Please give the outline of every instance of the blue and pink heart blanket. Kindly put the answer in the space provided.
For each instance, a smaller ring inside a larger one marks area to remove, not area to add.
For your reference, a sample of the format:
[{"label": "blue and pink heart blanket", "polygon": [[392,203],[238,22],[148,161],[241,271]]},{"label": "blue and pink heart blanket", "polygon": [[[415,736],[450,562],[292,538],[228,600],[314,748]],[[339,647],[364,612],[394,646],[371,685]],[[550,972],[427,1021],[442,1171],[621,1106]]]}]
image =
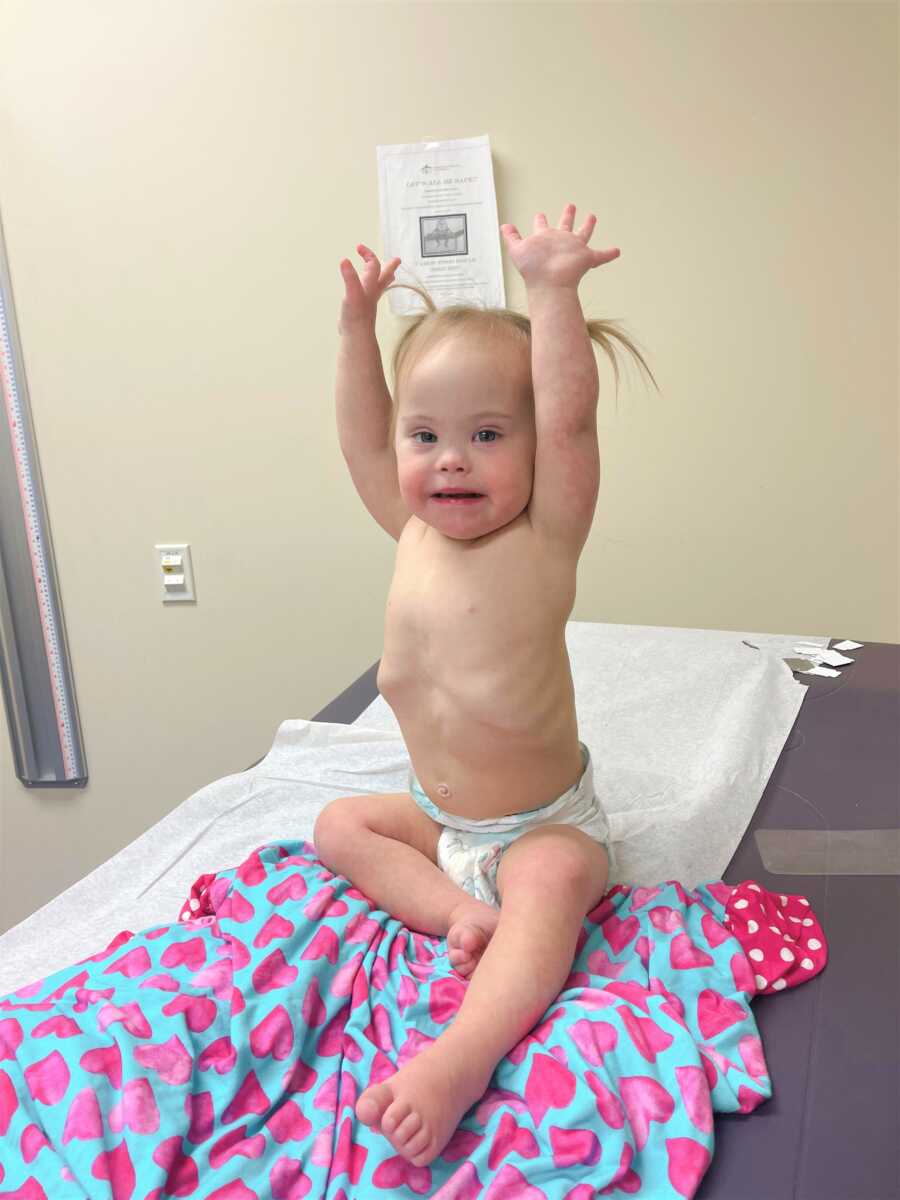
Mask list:
[{"label": "blue and pink heart blanket", "polygon": [[163,1200],[168,1197],[210,1200],[363,1200],[372,1197],[433,1197],[447,1200],[590,1200],[595,1196],[692,1197],[712,1158],[714,1112],[751,1112],[773,1093],[750,1001],[758,993],[793,986],[823,969],[825,938],[805,898],[768,893],[751,880],[735,888],[720,881],[688,891],[675,881],[651,888],[614,887],[586,918],[571,975],[544,1019],[499,1065],[483,1100],[469,1111],[443,1153],[428,1167],[414,1167],[353,1113],[363,1088],[388,1077],[451,1023],[468,985],[448,965],[445,940],[411,932],[322,865],[309,842],[262,846],[237,868],[198,880],[179,920],[135,934],[124,930],[101,953],[0,1000],[0,1197],[22,1200]]}]

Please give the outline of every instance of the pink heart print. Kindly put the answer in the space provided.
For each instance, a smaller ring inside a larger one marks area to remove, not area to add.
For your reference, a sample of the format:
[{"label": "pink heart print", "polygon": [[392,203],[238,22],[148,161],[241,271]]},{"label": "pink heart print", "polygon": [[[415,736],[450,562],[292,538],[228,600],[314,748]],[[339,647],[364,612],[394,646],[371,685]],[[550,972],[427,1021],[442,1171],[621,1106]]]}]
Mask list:
[{"label": "pink heart print", "polygon": [[745,1019],[746,1011],[743,1005],[722,995],[714,989],[707,988],[700,993],[697,1003],[697,1015],[698,1025],[703,1039],[709,1039],[714,1037],[725,1029]]},{"label": "pink heart print", "polygon": [[432,986],[429,993],[429,1013],[433,1021],[438,1024],[444,1024],[450,1021],[457,1013],[464,997],[468,985],[455,976],[451,976],[446,978],[437,980]]},{"label": "pink heart print", "polygon": [[674,1037],[660,1028],[656,1021],[651,1017],[643,1018],[639,1017],[627,1008],[622,1008],[621,1013],[622,1020],[637,1051],[649,1062],[655,1062],[658,1054],[666,1050],[674,1042]]},{"label": "pink heart print", "polygon": [[620,1077],[619,1083],[620,1093],[634,1136],[636,1146],[639,1151],[645,1146],[649,1133],[650,1122],[666,1123],[671,1117],[675,1108],[674,1100],[667,1090],[655,1079],[646,1076]]},{"label": "pink heart print", "polygon": [[[95,1157],[90,1171],[94,1178],[108,1182],[111,1186],[110,1194],[111,1200],[133,1200],[136,1181],[134,1166],[126,1143],[124,1141],[111,1150],[102,1152]],[[34,1200],[38,1200],[37,1193]]]},{"label": "pink heart print", "polygon": [[121,1022],[123,1026],[132,1036],[145,1038],[151,1036],[152,1032],[150,1025],[137,1003],[129,1002],[119,1006],[112,1004],[107,1004],[102,1007],[98,1016],[98,1027],[105,1032],[108,1027],[114,1023]]},{"label": "pink heart print", "polygon": [[344,915],[349,911],[345,901],[335,899],[336,891],[335,887],[327,886],[318,891],[304,908],[304,915],[311,921],[318,921],[327,916],[335,916]]},{"label": "pink heart print", "polygon": [[368,1153],[364,1147],[355,1144],[352,1139],[352,1132],[353,1124],[349,1117],[343,1121],[335,1150],[332,1171],[332,1179],[344,1173],[348,1175],[351,1184],[356,1185],[359,1181]]},{"label": "pink heart print", "polygon": [[689,1118],[699,1131],[710,1134],[713,1130],[713,1115],[710,1097],[710,1088],[704,1068],[695,1066],[681,1066],[675,1068],[676,1079]]},{"label": "pink heart print", "polygon": [[380,1163],[373,1176],[373,1182],[376,1187],[391,1191],[395,1195],[399,1193],[400,1189],[407,1188],[419,1195],[426,1195],[431,1187],[432,1173],[428,1167],[417,1167],[400,1156],[392,1156]]},{"label": "pink heart print", "polygon": [[308,889],[303,876],[298,872],[289,875],[282,881],[272,887],[266,894],[266,898],[272,905],[280,905],[285,903],[302,899],[307,895]]},{"label": "pink heart print", "polygon": [[258,1159],[265,1153],[265,1137],[261,1134],[247,1136],[247,1125],[242,1125],[232,1129],[213,1144],[209,1151],[209,1165],[216,1169],[235,1157],[241,1157],[251,1161]]},{"label": "pink heart print", "polygon": [[[187,1137],[188,1142],[198,1145],[209,1140],[212,1135],[214,1127],[214,1108],[211,1093],[208,1091],[189,1095],[185,1102],[185,1109],[190,1121]],[[178,1136],[176,1140],[180,1149],[182,1137]]]},{"label": "pink heart print", "polygon": [[347,997],[349,994],[352,998],[352,1008],[356,1008],[369,1000],[369,987],[363,969],[363,965],[365,958],[364,952],[357,952],[341,966],[334,976],[329,990],[332,996]]},{"label": "pink heart print", "polygon": [[539,1126],[549,1108],[553,1107],[564,1108],[571,1102],[575,1092],[576,1081],[571,1071],[560,1065],[552,1056],[545,1054],[535,1054],[525,1087],[525,1099],[534,1120],[535,1126]]},{"label": "pink heart print", "polygon": [[577,1165],[593,1166],[601,1160],[601,1144],[594,1132],[587,1129],[565,1129],[553,1126],[549,1129],[554,1166],[560,1169]]},{"label": "pink heart print", "polygon": [[328,926],[322,924],[312,939],[301,955],[302,960],[312,960],[324,957],[333,965],[337,963],[340,952],[340,945],[336,933]]},{"label": "pink heart print", "polygon": [[267,876],[268,872],[261,859],[258,849],[248,856],[236,871],[236,876],[245,887],[251,888],[262,882]]},{"label": "pink heart print", "polygon": [[690,1138],[674,1138],[666,1140],[666,1148],[669,1160],[668,1169],[669,1180],[678,1192],[685,1197],[693,1197],[711,1161],[711,1156],[704,1146]]},{"label": "pink heart print", "polygon": [[580,1019],[571,1026],[569,1033],[586,1062],[596,1066],[603,1066],[604,1055],[614,1050],[618,1042],[618,1031],[610,1022]]},{"label": "pink heart print", "polygon": [[670,962],[673,968],[683,970],[712,966],[715,962],[712,957],[694,944],[688,934],[682,933],[675,936],[670,944]]},{"label": "pink heart print", "polygon": [[76,1094],[70,1105],[65,1123],[62,1140],[65,1145],[74,1140],[87,1141],[103,1137],[103,1119],[96,1094],[91,1088],[86,1088]]},{"label": "pink heart print", "polygon": [[276,949],[263,960],[252,974],[252,981],[254,990],[259,993],[266,993],[270,991],[291,986],[295,981],[298,975],[298,968],[287,964],[282,950]]},{"label": "pink heart print", "polygon": [[14,1018],[0,1019],[0,1062],[7,1060],[15,1060],[17,1051],[23,1040],[23,1033],[19,1021]]},{"label": "pink heart print", "polygon": [[43,1059],[26,1068],[24,1074],[29,1093],[34,1100],[47,1105],[54,1105],[61,1099],[68,1087],[70,1079],[70,1071],[62,1055],[57,1051],[53,1051]]},{"label": "pink heart print", "polygon": [[278,1005],[251,1030],[249,1039],[251,1052],[255,1057],[262,1058],[268,1056],[280,1061],[288,1057],[293,1049],[294,1041],[294,1031],[292,1021],[286,1008],[282,1005]]},{"label": "pink heart print", "polygon": [[183,942],[175,942],[164,951],[160,959],[161,965],[170,969],[185,965],[191,970],[195,971],[205,964],[206,958],[206,945],[202,937],[195,937]]},{"label": "pink heart print", "polygon": [[204,1032],[214,1021],[218,1011],[215,1003],[210,997],[191,995],[176,995],[169,1003],[163,1006],[162,1011],[164,1015],[170,1016],[179,1014],[183,1016],[187,1028],[193,1033]]},{"label": "pink heart print", "polygon": [[639,919],[633,915],[623,919],[611,915],[604,920],[602,926],[605,937],[616,954],[620,954],[625,948],[638,934],[640,927]]},{"label": "pink heart print", "polygon": [[118,1045],[97,1048],[84,1052],[79,1061],[81,1066],[87,1072],[105,1075],[112,1087],[117,1089],[121,1088],[122,1078],[122,1061],[121,1052]]},{"label": "pink heart print", "polygon": [[135,978],[147,972],[151,967],[152,963],[148,952],[145,946],[138,946],[133,949],[111,963],[104,970],[104,974],[120,973],[126,978]]},{"label": "pink heart print", "polygon": [[670,906],[657,906],[649,911],[649,918],[654,927],[661,932],[669,933],[684,927],[684,919],[682,914]]},{"label": "pink heart print", "polygon": [[137,1134],[151,1134],[157,1132],[160,1126],[159,1112],[151,1085],[146,1078],[126,1081],[121,1101],[109,1111],[109,1127],[115,1133],[121,1133],[126,1126]]},{"label": "pink heart print", "polygon": [[506,1112],[501,1118],[491,1146],[488,1162],[489,1169],[494,1171],[502,1160],[513,1151],[524,1158],[536,1158],[540,1151],[534,1135],[527,1128],[520,1126],[512,1114]]},{"label": "pink heart print", "polygon": [[[457,1169],[439,1191],[433,1194],[435,1200],[483,1200],[484,1190],[473,1164],[467,1160]],[[451,1140],[442,1157],[454,1163],[461,1156],[454,1151],[452,1157],[447,1155],[450,1147],[456,1144],[459,1134],[458,1132]],[[472,1146],[466,1149],[466,1156],[476,1148]],[[469,1134],[465,1140],[469,1141]]]},{"label": "pink heart print", "polygon": [[511,1164],[505,1163],[501,1168],[496,1177],[484,1193],[484,1200],[547,1200],[545,1192],[537,1187],[529,1184],[524,1174]]},{"label": "pink heart print", "polygon": [[157,1073],[163,1082],[175,1086],[184,1085],[192,1076],[193,1059],[177,1035],[173,1035],[164,1044],[153,1044],[137,1045],[133,1051],[134,1058],[143,1066]]},{"label": "pink heart print", "polygon": [[624,1126],[625,1114],[623,1107],[617,1095],[613,1092],[596,1076],[588,1070],[585,1074],[586,1082],[595,1096],[597,1111],[600,1116],[607,1125],[615,1129],[620,1129]]},{"label": "pink heart print", "polygon": [[705,913],[701,920],[701,925],[704,935],[712,948],[714,949],[726,941],[731,935],[728,930],[713,918],[711,914]]},{"label": "pink heart print", "polygon": [[322,999],[317,979],[313,977],[304,995],[302,1005],[302,1015],[306,1024],[311,1027],[317,1027],[325,1022],[327,1014],[326,1007]]},{"label": "pink heart print", "polygon": [[165,1188],[158,1193],[150,1193],[146,1200],[179,1200],[195,1195],[199,1182],[199,1174],[197,1163],[182,1152],[182,1137],[174,1136],[159,1142],[152,1154],[153,1161],[166,1170],[167,1174]]},{"label": "pink heart print", "polygon": [[749,1074],[757,1080],[768,1076],[768,1070],[761,1041],[758,1037],[751,1035],[746,1035],[739,1040],[739,1054]]},{"label": "pink heart print", "polygon": [[201,1071],[214,1070],[220,1075],[227,1075],[232,1069],[237,1059],[237,1051],[228,1036],[223,1036],[210,1044],[200,1055],[198,1059],[198,1065]]},{"label": "pink heart print", "polygon": [[223,1123],[227,1124],[248,1116],[259,1116],[267,1112],[270,1107],[268,1097],[260,1085],[255,1071],[250,1070],[244,1078],[232,1100],[223,1113]]},{"label": "pink heart print", "polygon": [[661,889],[658,885],[653,887],[637,887],[633,890],[629,907],[632,912],[646,904],[660,894]]},{"label": "pink heart print", "polygon": [[219,908],[218,913],[220,917],[227,916],[231,921],[242,924],[252,921],[255,915],[255,907],[249,899],[239,892],[232,891],[228,897]]},{"label": "pink heart print", "polygon": [[266,1122],[266,1126],[273,1136],[277,1144],[282,1145],[291,1142],[301,1142],[308,1138],[314,1128],[295,1101],[288,1101],[280,1106]]},{"label": "pink heart print", "polygon": [[290,937],[295,931],[295,924],[276,913],[269,917],[258,933],[252,944],[256,948],[266,948],[272,940]]}]

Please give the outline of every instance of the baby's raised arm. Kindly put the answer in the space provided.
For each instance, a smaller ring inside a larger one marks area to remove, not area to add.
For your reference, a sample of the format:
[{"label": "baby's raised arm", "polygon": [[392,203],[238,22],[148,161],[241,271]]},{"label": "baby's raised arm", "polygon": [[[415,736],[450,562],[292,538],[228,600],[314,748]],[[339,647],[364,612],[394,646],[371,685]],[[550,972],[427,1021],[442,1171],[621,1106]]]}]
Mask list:
[{"label": "baby's raised arm", "polygon": [[336,416],[340,447],[359,495],[375,520],[397,540],[410,515],[400,495],[395,454],[390,438],[392,402],[385,378],[375,330],[376,313],[378,300],[392,280],[400,259],[393,259],[382,269],[378,259],[369,248],[361,244],[357,249],[365,262],[360,279],[349,259],[342,260],[340,266],[345,288],[338,328],[340,336],[336,380]]},{"label": "baby's raised arm", "polygon": [[590,531],[598,494],[600,469],[596,419],[599,379],[595,357],[578,296],[578,282],[588,270],[617,258],[620,250],[594,251],[586,246],[597,220],[591,213],[577,233],[573,232],[575,205],[566,205],[557,228],[549,227],[544,213],[535,214],[533,234],[523,239],[513,224],[500,225],[509,254],[526,283],[531,331],[531,359],[537,441],[529,516],[532,527],[557,545],[569,547],[574,555],[580,553]]}]

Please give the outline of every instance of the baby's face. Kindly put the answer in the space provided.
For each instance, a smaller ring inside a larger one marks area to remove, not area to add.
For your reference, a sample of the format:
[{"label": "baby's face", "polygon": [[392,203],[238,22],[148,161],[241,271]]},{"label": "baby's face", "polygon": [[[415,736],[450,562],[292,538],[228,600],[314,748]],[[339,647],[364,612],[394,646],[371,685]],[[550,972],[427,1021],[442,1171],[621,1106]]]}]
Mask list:
[{"label": "baby's face", "polygon": [[[415,363],[404,382],[396,424],[395,445],[401,494],[410,512],[448,537],[463,540],[481,537],[511,522],[525,510],[531,496],[536,440],[527,348],[457,338],[430,349]],[[478,500],[445,501],[437,495],[450,488],[478,494]]]}]

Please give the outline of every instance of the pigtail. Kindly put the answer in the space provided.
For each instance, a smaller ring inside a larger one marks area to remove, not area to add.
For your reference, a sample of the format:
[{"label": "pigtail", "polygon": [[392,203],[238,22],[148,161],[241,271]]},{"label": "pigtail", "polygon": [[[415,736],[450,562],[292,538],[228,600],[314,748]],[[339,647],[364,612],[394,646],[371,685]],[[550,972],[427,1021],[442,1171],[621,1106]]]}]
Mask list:
[{"label": "pigtail", "polygon": [[654,376],[641,353],[633,342],[627,335],[616,328],[615,322],[599,319],[588,319],[586,323],[586,328],[591,339],[599,345],[611,362],[616,380],[616,393],[618,392],[619,376],[619,369],[618,358],[611,340],[614,339],[628,350],[651,379],[658,393],[659,388]]}]

